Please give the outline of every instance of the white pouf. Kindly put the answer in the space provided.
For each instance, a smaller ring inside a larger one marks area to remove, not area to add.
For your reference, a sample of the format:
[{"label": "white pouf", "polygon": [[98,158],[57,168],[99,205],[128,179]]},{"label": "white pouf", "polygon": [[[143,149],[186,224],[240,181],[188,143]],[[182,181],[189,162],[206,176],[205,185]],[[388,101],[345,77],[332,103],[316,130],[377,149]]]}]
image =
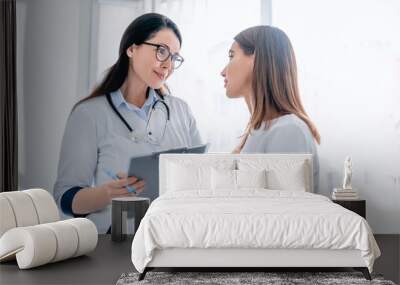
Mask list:
[{"label": "white pouf", "polygon": [[42,189],[29,189],[31,190],[8,192],[0,193],[0,262],[9,260],[16,259],[20,269],[26,269],[78,256],[83,255],[95,249],[98,241],[98,233],[95,224],[90,220],[83,218],[78,218],[60,221],[58,209],[54,200],[50,193]]}]

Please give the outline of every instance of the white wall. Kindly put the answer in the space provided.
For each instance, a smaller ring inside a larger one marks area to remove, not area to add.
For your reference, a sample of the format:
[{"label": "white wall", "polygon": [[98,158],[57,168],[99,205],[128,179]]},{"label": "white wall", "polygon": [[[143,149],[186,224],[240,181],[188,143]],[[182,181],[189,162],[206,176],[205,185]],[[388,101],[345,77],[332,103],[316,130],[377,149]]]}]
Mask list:
[{"label": "white wall", "polygon": [[52,191],[56,175],[61,139],[64,131],[66,120],[71,108],[78,98],[88,95],[88,87],[90,11],[91,1],[71,0],[67,1],[57,0],[17,0],[17,85],[19,116],[19,172],[21,188],[41,187]]},{"label": "white wall", "polygon": [[322,140],[319,150],[321,170],[320,181],[320,192],[328,196],[334,187],[340,186],[343,175],[343,162],[347,154],[353,157],[353,187],[358,188],[361,197],[367,201],[367,219],[374,231],[381,233],[400,233],[400,40],[400,2],[391,0],[376,1],[372,0],[335,0],[330,1],[308,0],[297,1],[289,0],[273,0],[272,23],[285,31],[291,40],[295,51],[297,60],[301,93],[307,110],[319,129]]}]

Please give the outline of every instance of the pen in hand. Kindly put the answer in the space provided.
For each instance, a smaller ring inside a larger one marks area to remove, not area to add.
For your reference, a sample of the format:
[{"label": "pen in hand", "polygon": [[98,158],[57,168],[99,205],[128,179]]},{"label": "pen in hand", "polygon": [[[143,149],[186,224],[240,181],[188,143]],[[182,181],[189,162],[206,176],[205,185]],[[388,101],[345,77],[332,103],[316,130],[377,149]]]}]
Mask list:
[{"label": "pen in hand", "polygon": [[[108,170],[104,170],[104,171],[108,176],[114,180],[118,180],[120,179],[117,175],[112,172]],[[136,194],[136,190],[135,187],[127,185],[125,187],[129,193],[133,193]]]}]

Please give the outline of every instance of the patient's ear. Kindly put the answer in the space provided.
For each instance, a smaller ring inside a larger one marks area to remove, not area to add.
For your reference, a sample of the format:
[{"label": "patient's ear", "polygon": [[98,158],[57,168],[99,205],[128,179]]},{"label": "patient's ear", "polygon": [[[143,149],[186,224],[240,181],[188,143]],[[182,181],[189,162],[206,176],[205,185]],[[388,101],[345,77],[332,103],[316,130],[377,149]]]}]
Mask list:
[{"label": "patient's ear", "polygon": [[254,66],[255,60],[255,54],[254,53],[250,55],[252,65]]}]

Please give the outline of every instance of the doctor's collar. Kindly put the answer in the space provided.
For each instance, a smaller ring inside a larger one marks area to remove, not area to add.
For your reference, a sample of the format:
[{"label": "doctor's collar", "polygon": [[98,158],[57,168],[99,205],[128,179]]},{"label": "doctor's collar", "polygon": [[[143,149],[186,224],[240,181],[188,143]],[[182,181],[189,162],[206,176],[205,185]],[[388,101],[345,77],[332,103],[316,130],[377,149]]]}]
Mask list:
[{"label": "doctor's collar", "polygon": [[125,105],[128,109],[133,110],[139,110],[147,107],[152,105],[157,99],[157,95],[158,96],[154,90],[150,88],[148,94],[147,92],[147,97],[142,107],[135,106],[135,105],[128,102],[127,102],[122,93],[120,89],[117,90],[111,93],[111,97],[114,105],[118,108],[122,105]]}]

